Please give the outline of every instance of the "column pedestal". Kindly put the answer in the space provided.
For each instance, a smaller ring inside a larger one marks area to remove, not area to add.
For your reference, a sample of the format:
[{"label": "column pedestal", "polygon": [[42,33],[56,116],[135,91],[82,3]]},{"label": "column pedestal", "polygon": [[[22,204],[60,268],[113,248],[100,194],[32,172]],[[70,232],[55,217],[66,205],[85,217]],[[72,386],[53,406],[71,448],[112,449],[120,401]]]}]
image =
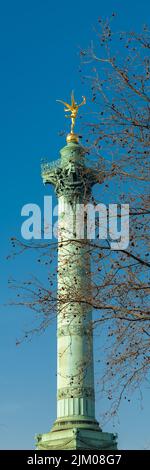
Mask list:
[{"label": "column pedestal", "polygon": [[66,421],[62,420],[57,420],[54,424],[51,431],[47,433],[37,436],[37,448],[40,450],[72,450],[76,449],[93,450],[113,450],[117,449],[116,435],[112,433],[102,432],[97,421],[96,420],[90,421],[83,417],[77,417],[73,419],[68,417],[67,417]]}]

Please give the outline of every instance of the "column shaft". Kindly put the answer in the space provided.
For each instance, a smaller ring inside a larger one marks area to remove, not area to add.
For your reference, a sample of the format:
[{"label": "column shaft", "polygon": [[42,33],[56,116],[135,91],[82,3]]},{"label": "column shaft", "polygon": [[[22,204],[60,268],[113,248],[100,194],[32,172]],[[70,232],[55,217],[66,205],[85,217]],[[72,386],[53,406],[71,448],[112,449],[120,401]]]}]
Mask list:
[{"label": "column shaft", "polygon": [[86,300],[90,298],[91,281],[90,270],[90,257],[87,244],[84,240],[80,240],[76,239],[76,202],[68,203],[64,196],[60,196],[59,201],[58,230],[59,234],[58,255],[58,310],[57,333],[57,373],[58,377],[57,382],[57,419],[67,416],[84,416],[92,419],[95,417],[94,394],[93,348],[92,321],[92,313],[91,308]]}]

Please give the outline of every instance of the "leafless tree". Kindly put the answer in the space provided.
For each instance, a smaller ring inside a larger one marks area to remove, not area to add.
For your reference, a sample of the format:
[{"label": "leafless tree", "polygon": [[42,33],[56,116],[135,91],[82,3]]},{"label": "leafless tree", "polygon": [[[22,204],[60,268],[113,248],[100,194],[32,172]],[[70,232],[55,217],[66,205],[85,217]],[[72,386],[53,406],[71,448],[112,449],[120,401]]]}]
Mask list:
[{"label": "leafless tree", "polygon": [[[112,19],[105,21],[99,18],[94,41],[88,49],[81,51],[81,76],[88,93],[89,110],[82,117],[81,121],[84,134],[88,134],[88,138],[85,143],[86,149],[92,156],[93,160],[91,164],[96,166],[100,181],[102,165],[104,169],[104,181],[101,185],[101,192],[95,187],[92,201],[96,206],[99,202],[118,203],[128,203],[130,207],[130,243],[128,249],[112,251],[110,247],[110,240],[103,241],[98,239],[98,219],[96,238],[91,241],[84,241],[91,255],[92,277],[92,289],[79,297],[75,286],[68,287],[67,293],[57,298],[55,278],[57,274],[55,258],[57,254],[57,242],[27,243],[13,239],[15,253],[26,252],[31,248],[39,253],[38,262],[48,267],[47,284],[42,285],[41,281],[36,277],[20,285],[18,304],[32,308],[36,314],[37,326],[24,334],[28,338],[35,331],[43,331],[57,314],[57,307],[63,309],[67,302],[84,303],[93,307],[93,328],[96,335],[104,335],[106,343],[104,348],[104,337],[102,343],[102,355],[100,351],[97,361],[102,363],[102,375],[98,377],[99,386],[111,402],[111,414],[116,413],[122,398],[130,400],[130,394],[145,381],[149,379],[150,353],[150,317],[148,307],[149,281],[148,275],[150,263],[148,261],[148,228],[149,206],[148,200],[149,166],[150,99],[149,95],[150,61],[148,56],[150,45],[148,27],[144,27],[141,33],[129,32],[116,32],[112,25]],[[18,283],[12,281],[11,286],[18,290]],[[76,240],[77,244],[83,242]],[[71,262],[77,262],[77,258]]]},{"label": "leafless tree", "polygon": [[[98,19],[98,26],[95,30],[96,39],[87,50],[81,51],[82,80],[87,84],[91,101],[88,120],[84,124],[90,136],[87,142],[99,162],[104,161],[106,170],[104,201],[107,193],[108,201],[127,202],[130,206],[130,241],[129,248],[114,254],[108,250],[99,251],[100,257],[101,283],[97,282],[96,310],[98,307],[98,324],[102,317],[109,319],[109,335],[112,340],[107,350],[109,356],[106,361],[107,368],[104,373],[103,382],[107,389],[109,398],[118,397],[118,401],[114,400],[118,405],[122,396],[128,394],[130,390],[140,385],[143,380],[148,378],[150,359],[150,318],[148,308],[148,295],[149,291],[148,274],[149,265],[148,255],[149,201],[148,195],[149,179],[149,157],[150,101],[149,91],[150,79],[150,61],[149,57],[150,41],[148,29],[145,25],[141,33],[129,32],[117,32],[113,27],[113,16],[108,20]],[[102,262],[105,263],[106,275],[102,269]]]}]

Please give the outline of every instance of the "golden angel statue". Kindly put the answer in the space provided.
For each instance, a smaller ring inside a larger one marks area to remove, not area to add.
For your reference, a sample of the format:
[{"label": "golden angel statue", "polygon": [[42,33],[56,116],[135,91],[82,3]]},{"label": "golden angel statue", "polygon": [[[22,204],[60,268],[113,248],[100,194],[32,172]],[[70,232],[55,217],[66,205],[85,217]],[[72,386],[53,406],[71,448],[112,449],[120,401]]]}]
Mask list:
[{"label": "golden angel statue", "polygon": [[70,116],[66,115],[64,116],[71,119],[71,134],[74,134],[75,121],[76,119],[79,107],[80,107],[86,103],[86,99],[85,96],[82,97],[83,99],[81,103],[79,104],[76,103],[74,96],[74,92],[72,90],[71,99],[71,104],[69,104],[61,100],[57,100],[57,102],[59,102],[65,105],[65,109],[64,107],[65,112],[69,112],[71,113]]}]

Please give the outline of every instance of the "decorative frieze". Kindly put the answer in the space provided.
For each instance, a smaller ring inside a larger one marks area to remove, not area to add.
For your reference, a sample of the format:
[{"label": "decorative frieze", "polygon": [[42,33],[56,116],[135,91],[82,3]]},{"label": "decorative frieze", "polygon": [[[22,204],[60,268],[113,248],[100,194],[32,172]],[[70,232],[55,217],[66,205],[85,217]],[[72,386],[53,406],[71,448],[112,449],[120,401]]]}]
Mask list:
[{"label": "decorative frieze", "polygon": [[71,398],[82,397],[93,398],[94,400],[94,388],[90,387],[80,387],[72,386],[74,387],[69,386],[71,387],[66,387],[59,389],[58,390],[57,395],[57,399],[60,400],[66,398]]}]

